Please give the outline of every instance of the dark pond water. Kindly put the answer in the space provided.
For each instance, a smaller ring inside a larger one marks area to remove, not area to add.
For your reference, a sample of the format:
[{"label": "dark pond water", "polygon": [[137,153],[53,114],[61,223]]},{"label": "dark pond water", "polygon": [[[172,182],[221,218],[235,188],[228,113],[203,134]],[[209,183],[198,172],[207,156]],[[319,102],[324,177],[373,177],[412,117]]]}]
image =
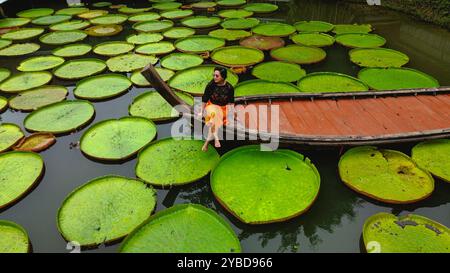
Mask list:
[{"label": "dark pond water", "polygon": [[[337,174],[337,163],[342,150],[315,150],[304,147],[290,147],[308,156],[317,167],[322,179],[320,192],[317,200],[308,213],[284,223],[260,226],[243,225],[222,209],[212,196],[207,178],[187,186],[170,190],[158,189],[157,211],[179,203],[198,203],[214,209],[230,223],[240,239],[244,252],[361,252],[361,230],[365,219],[371,215],[382,211],[397,214],[416,213],[450,226],[450,184],[437,180],[435,192],[427,200],[408,206],[387,205],[362,197],[344,186]],[[56,144],[42,154],[46,164],[45,176],[36,188],[18,203],[0,212],[0,219],[7,219],[22,224],[29,233],[33,246],[34,252],[70,252],[66,248],[66,243],[57,231],[56,222],[57,210],[66,196],[75,188],[96,177],[111,174],[134,177],[135,158],[120,164],[106,164],[93,161],[83,156],[79,149],[70,147],[79,140],[84,130],[58,138]],[[260,19],[293,22],[301,20],[322,20],[334,23],[370,23],[376,28],[375,33],[382,35],[388,40],[387,47],[399,50],[409,55],[412,61],[407,66],[419,69],[436,77],[442,85],[450,85],[450,33],[444,29],[414,20],[402,14],[377,8],[366,7],[354,8],[333,2],[309,1],[291,1],[277,1],[281,9],[275,14]],[[149,89],[141,88],[133,88],[130,92],[113,100],[95,103],[96,115],[92,124],[105,119],[117,118],[128,115],[128,107],[134,97]],[[321,64],[304,67],[308,72],[319,71],[333,71],[356,75],[359,69],[348,61],[347,50],[338,46],[327,49],[328,59]],[[11,122],[23,126],[24,113],[8,110],[1,114],[1,122]],[[158,124],[158,139],[170,136],[170,124]],[[14,69],[19,62],[19,58],[0,59],[0,66]],[[32,2],[28,2],[28,8],[24,3],[20,8],[10,4],[5,7],[6,14],[13,15],[19,9],[32,8]],[[101,247],[86,252],[116,252],[118,244]],[[405,145],[393,145],[385,147],[399,150],[409,154],[413,143]],[[225,143],[220,152],[221,154],[236,146],[246,144],[242,142]],[[118,36],[106,38],[110,40],[124,40],[127,35],[134,32],[128,28]],[[50,54],[51,47],[44,47],[36,54],[43,55]],[[55,79],[51,84],[63,84],[73,89],[73,82],[61,82]],[[87,43],[96,44],[107,39],[89,38]],[[34,7],[44,7],[47,1],[36,1]],[[142,6],[149,2],[142,1],[131,5]],[[55,8],[63,8],[52,4],[47,4]],[[68,99],[75,99],[71,93]],[[249,77],[244,75],[241,80]]]}]

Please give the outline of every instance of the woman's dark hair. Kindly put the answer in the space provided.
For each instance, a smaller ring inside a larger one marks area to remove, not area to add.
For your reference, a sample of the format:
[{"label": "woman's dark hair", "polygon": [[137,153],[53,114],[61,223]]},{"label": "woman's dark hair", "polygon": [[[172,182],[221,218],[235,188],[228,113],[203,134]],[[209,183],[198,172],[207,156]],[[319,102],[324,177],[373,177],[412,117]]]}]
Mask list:
[{"label": "woman's dark hair", "polygon": [[219,71],[220,74],[223,79],[226,79],[227,77],[227,69],[222,67],[216,67],[215,66],[214,71]]}]

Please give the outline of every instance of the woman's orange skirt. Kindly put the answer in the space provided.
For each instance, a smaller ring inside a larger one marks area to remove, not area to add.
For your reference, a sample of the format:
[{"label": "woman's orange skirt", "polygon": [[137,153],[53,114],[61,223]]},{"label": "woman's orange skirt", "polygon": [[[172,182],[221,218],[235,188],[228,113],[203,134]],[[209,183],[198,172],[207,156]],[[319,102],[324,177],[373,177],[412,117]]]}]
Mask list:
[{"label": "woman's orange skirt", "polygon": [[205,117],[205,123],[211,122],[217,127],[228,124],[227,115],[227,106],[221,106],[214,104],[209,101],[208,101],[205,107],[206,116]]}]

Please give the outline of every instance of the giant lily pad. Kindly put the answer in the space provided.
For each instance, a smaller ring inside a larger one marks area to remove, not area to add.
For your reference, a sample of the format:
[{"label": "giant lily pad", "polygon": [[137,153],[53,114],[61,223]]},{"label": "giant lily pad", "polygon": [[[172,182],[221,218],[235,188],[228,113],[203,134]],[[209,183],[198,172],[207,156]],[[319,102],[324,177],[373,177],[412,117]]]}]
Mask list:
[{"label": "giant lily pad", "polygon": [[42,43],[52,45],[60,45],[72,43],[77,42],[84,40],[87,36],[87,34],[82,31],[78,30],[74,30],[72,31],[57,31],[46,34],[40,37],[39,39]]},{"label": "giant lily pad", "polygon": [[270,13],[278,10],[278,6],[274,4],[266,3],[249,3],[242,8],[245,10],[250,11],[256,13]]},{"label": "giant lily pad", "polygon": [[135,228],[149,217],[156,205],[156,192],[141,181],[129,178],[117,176],[104,176],[92,180],[78,188],[66,197],[62,205],[58,211],[57,222],[58,228],[60,232],[67,241],[76,241],[82,246],[92,246],[110,242],[121,238],[127,235]]},{"label": "giant lily pad", "polygon": [[11,40],[1,39],[0,40],[0,49],[2,49],[12,44],[12,41]]},{"label": "giant lily pad", "polygon": [[35,133],[22,139],[17,145],[13,146],[13,150],[18,151],[40,152],[46,149],[52,145],[56,142],[56,139],[54,135],[50,133]]},{"label": "giant lily pad", "polygon": [[11,73],[8,69],[4,68],[0,68],[0,82],[1,82],[8,78],[11,74]]},{"label": "giant lily pad", "polygon": [[318,93],[327,92],[347,92],[364,91],[368,91],[369,87],[361,81],[353,77],[343,74],[331,72],[318,72],[314,73],[311,73],[300,79],[298,86],[301,91],[306,92]]},{"label": "giant lily pad", "polygon": [[13,146],[21,140],[24,136],[24,135],[20,127],[14,124],[10,123],[2,123],[0,126],[0,152],[3,152],[7,150]]},{"label": "giant lily pad", "polygon": [[264,36],[254,35],[252,36],[244,39],[240,41],[240,45],[247,47],[256,48],[256,49],[265,50],[271,50],[277,48],[282,47],[286,44],[285,43],[283,39],[279,37],[272,37]]},{"label": "giant lily pad", "polygon": [[386,40],[382,37],[378,35],[374,34],[360,33],[343,33],[345,34],[340,34],[336,36],[336,42],[347,47],[356,48],[370,48],[379,47],[383,46],[386,42]]},{"label": "giant lily pad", "polygon": [[242,82],[235,87],[235,96],[246,96],[266,94],[292,93],[297,93],[301,91],[294,85],[290,83],[282,82],[270,82],[270,81],[255,79],[257,80],[250,80]]},{"label": "giant lily pad", "polygon": [[162,17],[167,19],[174,20],[180,19],[193,15],[193,11],[191,10],[184,10],[177,9],[173,10],[170,10],[162,12],[161,15]]},{"label": "giant lily pad", "polygon": [[5,19],[0,19],[0,28],[9,28],[20,27],[25,25],[29,23],[31,20],[27,18],[3,18]]},{"label": "giant lily pad", "polygon": [[134,45],[130,43],[122,41],[109,41],[111,42],[106,42],[96,45],[93,50],[94,53],[105,56],[114,56],[126,53],[134,49]]},{"label": "giant lily pad", "polygon": [[49,132],[56,134],[68,133],[84,126],[93,118],[95,111],[93,105],[87,101],[77,100],[73,100],[71,101],[63,101],[45,106],[31,113],[25,118],[24,123],[25,128],[30,131]]},{"label": "giant lily pad", "polygon": [[60,78],[70,80],[79,79],[94,75],[99,73],[105,70],[106,66],[105,62],[99,59],[91,58],[84,59],[78,59],[69,61],[60,66],[54,70],[54,75]]},{"label": "giant lily pad", "polygon": [[438,139],[436,140],[431,140],[419,143],[413,147],[412,152],[412,159],[422,168],[427,170],[437,177],[445,181],[450,182],[450,163],[448,159],[450,152],[450,139]]},{"label": "giant lily pad", "polygon": [[130,43],[138,45],[144,44],[157,42],[161,41],[164,37],[159,33],[139,33],[137,34],[131,35],[126,38],[127,42]]},{"label": "giant lily pad", "polygon": [[182,4],[178,2],[160,2],[162,3],[157,3],[152,5],[153,8],[155,9],[164,11],[165,10],[170,10],[177,9],[182,6]]},{"label": "giant lily pad", "polygon": [[[178,117],[179,113],[157,92],[151,91],[142,94],[136,97],[132,103],[129,108],[129,112],[131,116],[136,116],[146,118],[155,121],[165,121],[173,119]],[[189,95],[180,92],[176,92],[177,96],[182,99],[190,105],[194,105],[193,97]]]},{"label": "giant lily pad", "polygon": [[157,213],[135,230],[125,239],[120,248],[120,252],[155,253],[214,253],[241,252],[240,244],[238,239],[228,223],[221,218],[217,213],[212,210],[199,205],[189,204],[181,204],[164,210]]},{"label": "giant lily pad", "polygon": [[307,74],[299,65],[291,63],[286,62],[274,61],[271,62],[266,62],[259,64],[252,69],[252,75],[260,79],[275,82],[293,82],[298,80]]},{"label": "giant lily pad", "polygon": [[301,45],[309,46],[324,47],[333,45],[335,41],[333,37],[327,34],[319,33],[301,33],[291,36],[291,40],[295,43]]},{"label": "giant lily pad", "polygon": [[217,6],[217,3],[212,1],[200,1],[191,4],[191,8],[196,9],[209,9],[213,8]]},{"label": "giant lily pad", "polygon": [[249,66],[264,61],[264,53],[258,49],[245,47],[241,46],[230,46],[228,47],[219,48],[213,51],[211,55],[211,59],[215,62],[222,65],[230,67],[236,67]]},{"label": "giant lily pad", "polygon": [[10,99],[9,106],[14,109],[22,111],[31,111],[47,105],[61,101],[65,99],[68,93],[67,87],[61,86],[56,86],[50,85],[36,88],[26,91],[20,93],[16,96]]},{"label": "giant lily pad", "polygon": [[271,57],[277,60],[281,61],[285,61],[300,64],[307,64],[318,63],[326,58],[326,53],[323,49],[315,47],[311,47],[295,45],[287,45],[289,46],[277,48],[270,51]]},{"label": "giant lily pad", "polygon": [[225,9],[218,12],[218,15],[223,18],[245,18],[249,17],[253,15],[253,12],[251,11],[246,10],[242,9]]},{"label": "giant lily pad", "polygon": [[146,44],[138,46],[135,51],[136,53],[150,55],[157,55],[166,54],[171,52],[175,50],[175,49],[174,45],[170,42],[166,41],[160,41],[162,42],[152,43]]},{"label": "giant lily pad", "polygon": [[90,127],[82,136],[80,142],[80,147],[83,153],[84,153],[90,157],[103,160],[122,160],[130,157],[134,155],[143,147],[152,141],[156,135],[157,129],[153,122],[147,119],[138,117],[124,117],[118,120],[114,119],[101,121]]},{"label": "giant lily pad", "polygon": [[138,162],[136,166],[136,175],[140,178],[151,184],[161,186],[169,186],[187,184],[198,180],[207,175],[219,160],[219,154],[211,145],[206,153],[202,151],[203,140],[194,140],[167,138],[159,140],[150,144],[141,151],[138,156]]},{"label": "giant lily pad", "polygon": [[361,70],[358,74],[358,78],[364,82],[368,85],[373,89],[378,90],[395,90],[399,89],[420,88],[430,88],[439,87],[438,81],[431,76],[420,71],[412,69],[406,68],[396,68],[366,68]]},{"label": "giant lily pad", "polygon": [[383,48],[359,48],[355,49],[351,49],[349,53],[351,61],[356,64],[363,67],[400,67],[404,65],[409,62],[409,57],[405,54],[401,52],[395,50]]},{"label": "giant lily pad", "polygon": [[124,28],[120,25],[98,25],[87,28],[85,31],[88,35],[93,36],[103,37],[106,36],[112,36],[116,35],[122,31],[123,29]]},{"label": "giant lily pad", "polygon": [[300,215],[310,208],[317,197],[320,185],[320,175],[309,159],[300,154],[290,150],[262,151],[258,145],[237,148],[223,155],[219,163],[211,173],[211,187],[214,195],[226,209],[244,223],[253,224],[260,224],[284,221]]},{"label": "giant lily pad", "polygon": [[71,7],[67,8],[61,9],[55,12],[55,14],[61,15],[59,14],[68,15],[76,15],[84,13],[88,11],[89,11],[89,9],[84,7]]},{"label": "giant lily pad", "polygon": [[295,23],[294,26],[299,32],[327,32],[331,31],[334,27],[334,25],[327,22],[319,21],[302,21]]},{"label": "giant lily pad", "polygon": [[4,111],[8,106],[8,99],[7,99],[4,97],[0,96],[0,113]]},{"label": "giant lily pad", "polygon": [[[138,86],[143,87],[147,87],[151,86],[151,83],[142,75],[140,71],[136,71],[131,75],[130,79],[132,83]],[[155,68],[162,80],[165,81],[169,80],[174,74],[175,73],[171,70],[168,69],[157,67]]]},{"label": "giant lily pad", "polygon": [[183,27],[174,27],[168,30],[163,33],[163,36],[170,39],[179,39],[191,36],[195,34],[195,30],[191,28]]},{"label": "giant lily pad", "polygon": [[253,18],[231,18],[224,20],[221,24],[222,27],[226,29],[237,29],[235,30],[244,29],[249,29],[254,27],[260,23],[259,19]]},{"label": "giant lily pad", "polygon": [[91,100],[101,100],[113,97],[125,92],[130,88],[132,84],[129,79],[125,76],[120,74],[103,74],[86,78],[78,82],[74,91],[74,95],[78,98],[86,99]]},{"label": "giant lily pad", "polygon": [[91,46],[87,44],[71,44],[69,45],[64,46],[54,49],[52,52],[53,55],[61,57],[75,57],[82,56],[88,53],[92,50],[92,46]]},{"label": "giant lily pad", "polygon": [[[205,89],[207,85],[213,78],[214,68],[216,66],[210,65],[203,65],[179,71],[170,79],[168,83],[170,87],[186,92],[193,94],[203,94]],[[228,70],[227,75],[227,80],[231,85],[235,86],[239,79],[237,75],[230,70]]]},{"label": "giant lily pad", "polygon": [[41,71],[51,69],[56,67],[64,63],[64,59],[60,57],[54,56],[38,56],[36,57],[32,57],[25,60],[21,62],[19,66],[18,65],[17,70],[24,72]]},{"label": "giant lily pad", "polygon": [[220,38],[224,39],[228,41],[233,41],[237,40],[251,36],[251,33],[247,31],[243,30],[238,30],[222,29],[218,29],[210,32],[207,34],[213,37]]},{"label": "giant lily pad", "polygon": [[195,54],[181,53],[173,53],[161,59],[161,66],[173,70],[182,70],[200,65],[202,64],[204,60],[199,56]]},{"label": "giant lily pad", "polygon": [[103,16],[109,13],[107,10],[90,10],[84,13],[78,14],[78,17],[84,19],[90,19],[88,20],[98,17]]},{"label": "giant lily pad", "polygon": [[0,50],[0,56],[21,56],[33,53],[37,51],[40,47],[40,45],[35,43],[23,43],[21,44],[13,44],[7,47]]},{"label": "giant lily pad", "polygon": [[154,21],[149,21],[139,22],[133,25],[133,29],[144,32],[161,32],[173,27],[174,24],[173,21],[167,20],[162,20],[160,21],[156,20],[152,20]]},{"label": "giant lily pad", "polygon": [[128,19],[131,22],[137,22],[150,21],[157,20],[161,18],[161,15],[157,13],[153,12],[145,12],[147,13],[142,13],[130,16]]},{"label": "giant lily pad", "polygon": [[223,39],[213,37],[206,35],[196,35],[188,37],[177,40],[174,44],[177,49],[182,52],[193,53],[199,53],[208,52],[225,45],[225,40]]},{"label": "giant lily pad", "polygon": [[363,146],[350,149],[342,156],[339,162],[339,173],[342,180],[347,186],[360,193],[367,196],[383,202],[399,204],[416,202],[430,196],[434,189],[434,181],[430,174],[420,168],[406,155],[398,151],[379,149],[369,146]]},{"label": "giant lily pad", "polygon": [[283,37],[288,36],[294,33],[297,30],[293,26],[288,24],[275,22],[268,22],[270,23],[265,23],[259,24],[256,26],[252,28],[252,32],[259,35],[266,36],[270,36]]},{"label": "giant lily pad", "polygon": [[363,229],[363,239],[367,252],[372,253],[450,253],[450,230],[445,226],[432,220],[422,216],[411,214],[399,217],[392,214],[382,212],[371,216],[365,221]]},{"label": "giant lily pad", "polygon": [[181,24],[188,27],[195,28],[208,28],[216,26],[221,23],[221,18],[217,17],[197,16],[192,16],[181,20]]},{"label": "giant lily pad", "polygon": [[52,15],[54,12],[54,10],[50,8],[36,8],[32,9],[24,10],[22,11],[17,13],[16,15],[17,17],[30,18],[34,18]]},{"label": "giant lily pad", "polygon": [[145,8],[135,8],[125,7],[127,6],[120,8],[119,7],[118,12],[120,12],[126,14],[132,14],[143,13],[148,11],[152,8],[149,7]]},{"label": "giant lily pad", "polygon": [[15,75],[7,79],[0,84],[0,90],[4,92],[11,93],[15,93],[27,90],[44,85],[51,81],[52,77],[52,74],[48,72],[22,72]]},{"label": "giant lily pad", "polygon": [[2,35],[1,36],[2,39],[14,40],[14,41],[31,39],[36,37],[42,34],[45,30],[44,28],[21,28],[16,30],[10,31]]},{"label": "giant lily pad", "polygon": [[[23,152],[14,151],[0,154],[0,187],[2,194],[0,197],[0,208],[3,208],[15,202],[25,195],[33,186],[38,181],[42,174],[44,166],[44,163],[41,157],[37,154],[30,152]],[[0,245],[1,248],[4,245]]]},{"label": "giant lily pad", "polygon": [[372,28],[370,24],[366,24],[360,25],[356,24],[350,25],[352,24],[339,24],[334,26],[333,32],[336,34],[351,33],[368,33],[372,31]]},{"label": "giant lily pad", "polygon": [[135,70],[141,69],[150,64],[155,64],[158,60],[156,57],[137,54],[128,53],[123,55],[116,56],[108,59],[106,63],[110,71],[115,72],[131,72]]},{"label": "giant lily pad", "polygon": [[32,24],[39,25],[50,25],[59,23],[67,21],[71,19],[73,17],[70,15],[66,15],[61,14],[57,15],[52,15],[40,17],[37,18],[32,20]]},{"label": "giant lily pad", "polygon": [[90,26],[90,23],[88,21],[80,20],[70,20],[72,21],[68,21],[52,25],[48,28],[53,31],[67,31],[80,30]]},{"label": "giant lily pad", "polygon": [[109,15],[105,15],[94,18],[90,20],[90,23],[96,25],[104,25],[117,24],[121,24],[128,20],[128,16],[119,14],[107,14]]},{"label": "giant lily pad", "polygon": [[17,224],[9,221],[0,220],[0,253],[25,253],[29,252],[30,248],[30,244],[29,240],[28,235],[24,228]]},{"label": "giant lily pad", "polygon": [[216,3],[220,6],[227,7],[231,7],[240,6],[246,4],[246,0],[221,0]]},{"label": "giant lily pad", "polygon": [[97,8],[108,7],[112,5],[112,3],[107,1],[100,1],[102,2],[97,2],[92,4],[92,6]]}]

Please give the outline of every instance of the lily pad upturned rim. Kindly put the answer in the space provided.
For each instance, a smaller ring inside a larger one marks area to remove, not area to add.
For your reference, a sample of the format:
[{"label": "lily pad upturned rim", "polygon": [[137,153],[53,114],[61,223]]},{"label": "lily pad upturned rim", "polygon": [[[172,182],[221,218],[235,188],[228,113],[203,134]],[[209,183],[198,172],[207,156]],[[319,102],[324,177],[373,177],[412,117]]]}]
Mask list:
[{"label": "lily pad upturned rim", "polygon": [[[356,62],[352,57],[352,55],[360,51],[381,51],[390,52],[398,55],[405,59],[403,64],[399,66],[380,66],[383,67],[400,67],[408,63],[410,60],[409,56],[404,53],[393,49],[385,48],[353,48],[355,49],[351,49],[348,54],[349,54],[350,60],[353,63],[357,64],[358,66],[365,67],[381,67],[379,66],[367,66]],[[364,55],[367,56],[367,55],[368,54]]]},{"label": "lily pad upturned rim", "polygon": [[[85,28],[85,32],[90,36],[99,37],[113,36],[116,35],[122,31],[123,29],[122,25],[113,24],[111,25],[98,25],[92,26],[86,29]],[[101,29],[104,28],[112,28],[115,30],[110,32],[104,33],[100,33],[96,32],[97,29]]]},{"label": "lily pad upturned rim", "polygon": [[[181,20],[181,24],[187,27],[197,29],[210,28],[219,25],[222,21],[220,17],[210,17],[204,16],[198,15],[200,16],[195,16],[187,17]],[[197,26],[199,25],[193,25],[185,22],[187,22],[192,20],[196,20],[197,19],[208,19],[212,21],[210,22],[212,23],[203,25]]]},{"label": "lily pad upturned rim", "polygon": [[[132,28],[136,30],[136,31],[148,33],[159,33],[169,29],[173,27],[174,26],[174,22],[170,20],[166,19],[162,20],[154,20],[138,22],[132,25]],[[141,26],[146,24],[150,24],[149,23],[161,24],[162,26],[163,24],[166,25],[162,27],[155,30],[143,30],[138,28]]]},{"label": "lily pad upturned rim", "polygon": [[[286,61],[295,63],[300,64],[305,64],[303,65],[318,63],[324,60],[327,56],[326,52],[322,49],[317,47],[301,46],[300,45],[292,44],[293,45],[288,45],[284,47],[280,47],[272,49],[270,52],[270,56],[274,59],[280,61]],[[308,61],[303,61],[301,62],[289,60],[282,58],[276,56],[276,52],[280,50],[287,50],[294,47],[308,48],[311,49],[316,50],[320,50],[323,55],[323,57],[319,59],[316,59]]]},{"label": "lily pad upturned rim", "polygon": [[15,145],[21,141],[25,136],[25,135],[22,130],[17,124],[11,123],[2,123],[0,124],[0,128],[3,126],[8,127],[12,127],[12,130],[15,130],[15,132],[20,133],[21,136],[16,138],[14,142],[10,142],[4,149],[0,149],[0,153],[2,153],[9,150],[10,149]]},{"label": "lily pad upturned rim", "polygon": [[[70,44],[64,45],[53,50],[52,49],[52,54],[59,57],[64,57],[68,58],[81,56],[85,55],[91,51],[92,50],[92,46],[88,44],[81,43],[78,43],[74,44]],[[69,47],[76,47],[78,46],[82,46],[86,48],[87,50],[89,47],[89,50],[83,54],[79,55],[61,55],[56,53],[59,51],[65,49]]]},{"label": "lily pad upturned rim", "polygon": [[[245,67],[254,65],[263,61],[265,57],[264,52],[260,50],[255,48],[245,47],[238,45],[234,46],[222,47],[213,50],[210,56],[212,61],[221,65],[229,67]],[[226,63],[222,60],[218,60],[214,58],[214,55],[222,51],[233,50],[236,49],[240,49],[245,50],[252,51],[259,54],[260,58],[247,63],[237,64]]]},{"label": "lily pad upturned rim", "polygon": [[[102,59],[93,58],[84,58],[80,59],[75,59],[67,61],[53,70],[53,74],[57,77],[61,79],[68,80],[75,80],[95,75],[101,73],[107,69],[106,61],[105,63]],[[57,71],[63,67],[75,62],[87,62],[87,61],[99,63],[105,64],[104,65],[103,69],[93,72],[95,73],[87,74],[82,76],[72,77],[68,75],[57,75]]]},{"label": "lily pad upturned rim", "polygon": [[[44,44],[53,45],[62,45],[79,42],[83,40],[87,37],[87,34],[84,32],[80,30],[69,30],[67,31],[57,31],[48,33],[43,35],[39,37],[39,41]],[[64,33],[74,33],[80,34],[79,38],[70,40],[71,41],[57,42],[52,42],[50,43],[45,41],[46,38],[50,36],[59,34],[63,34]]]},{"label": "lily pad upturned rim", "polygon": [[[312,20],[310,21],[301,21],[294,23],[294,27],[299,31],[303,32],[304,31],[310,32],[311,31],[324,32],[322,33],[331,32],[329,31],[333,30],[334,26],[333,24],[323,21]],[[301,28],[301,27],[299,26],[303,24],[319,24],[327,27],[325,28],[320,28],[318,31],[318,28],[316,29],[311,30],[311,29],[306,30]],[[320,30],[322,31],[319,31]]]},{"label": "lily pad upturned rim", "polygon": [[[335,36],[335,39],[336,43],[349,48],[362,48],[354,45],[352,45],[341,40],[347,36],[352,36],[357,35],[369,37],[373,37],[378,39],[381,41],[383,41],[384,42],[376,46],[372,46],[374,47],[372,48],[381,47],[386,44],[386,39],[383,37],[379,35],[371,33],[342,33],[344,34],[339,34]],[[371,48],[373,47],[365,46],[363,47],[366,48]]]},{"label": "lily pad upturned rim", "polygon": [[[302,32],[300,33],[291,35],[290,38],[295,44],[303,45],[308,46],[323,47],[327,47],[332,46],[335,42],[335,38],[332,36],[328,34],[324,33],[312,33]],[[323,37],[327,39],[328,39],[329,42],[325,44],[326,43],[322,44],[318,45],[319,44],[311,44],[303,43],[297,39],[295,39],[301,36],[305,36],[306,35],[313,35]]]},{"label": "lily pad upturned rim", "polygon": [[[42,89],[47,88],[57,88],[63,91],[65,91],[65,95],[63,100],[67,97],[68,93],[68,91],[66,87],[57,85],[45,85],[39,87],[28,90],[21,92],[16,96],[9,99],[8,104],[9,107],[18,111],[26,112],[36,110],[35,108],[31,108],[17,107],[17,105],[15,105],[15,100],[19,97],[17,96],[21,96],[31,92],[36,92]],[[40,108],[39,106],[37,109]]]},{"label": "lily pad upturned rim", "polygon": [[[299,85],[302,80],[317,76],[324,75],[329,75],[343,77],[351,80],[365,87],[367,92],[370,89],[368,85],[359,79],[346,74],[335,72],[314,72],[312,73],[306,74],[305,76],[298,80],[297,85],[302,92],[310,92],[301,90],[300,86]],[[363,92],[365,91],[361,91],[359,92]],[[346,91],[341,91],[344,92]],[[317,92],[312,92],[315,93]]]},{"label": "lily pad upturned rim", "polygon": [[24,234],[24,238],[26,238],[28,245],[28,247],[26,253],[29,253],[31,250],[31,242],[28,234],[24,227],[14,222],[6,220],[0,220],[0,226],[9,226],[13,228],[18,230]]},{"label": "lily pad upturned rim", "polygon": [[[76,87],[73,91],[74,96],[79,99],[89,100],[96,101],[103,100],[116,97],[119,96],[129,90],[132,85],[131,81],[125,76],[121,74],[113,73],[109,73],[105,74],[101,74],[88,77],[81,80],[76,83]],[[96,80],[103,78],[118,78],[125,81],[129,82],[129,86],[125,89],[114,93],[109,95],[98,97],[87,96],[83,96],[79,94],[77,94],[77,89],[85,83],[91,81]]]},{"label": "lily pad upturned rim", "polygon": [[[36,27],[31,27],[29,28],[21,28],[14,30],[8,32],[1,35],[1,38],[6,40],[21,41],[32,39],[42,34],[45,30],[44,28]],[[26,38],[22,37],[18,38],[13,36],[11,37],[14,33],[26,31],[28,30],[36,30],[37,32],[33,35],[25,37]]]},{"label": "lily pad upturned rim", "polygon": [[[52,79],[53,77],[52,73],[51,73],[47,71],[35,71],[33,72],[21,72],[9,77],[4,81],[0,83],[0,90],[6,93],[18,93],[24,91],[25,91],[38,87],[48,84]],[[7,81],[20,77],[25,74],[41,74],[48,77],[48,80],[39,85],[30,87],[30,88],[10,91],[5,91],[7,90],[2,89],[2,85],[6,83]]]},{"label": "lily pad upturned rim", "polygon": [[[226,42],[224,39],[220,38],[213,37],[208,35],[192,35],[194,36],[189,36],[184,38],[178,39],[174,42],[174,45],[177,50],[183,53],[202,53],[211,51],[215,49],[220,48],[225,46]],[[180,47],[176,46],[181,42],[188,40],[192,40],[193,39],[206,39],[215,40],[219,42],[220,42],[220,46],[218,46],[211,50],[205,50],[201,51],[195,50],[191,50],[181,49]]]},{"label": "lily pad upturned rim", "polygon": [[[202,64],[204,60],[203,58],[196,54],[189,53],[175,52],[161,58],[160,62],[162,67],[176,71],[186,69],[188,68],[197,66]],[[167,66],[169,65],[164,65],[163,63],[175,55],[182,56],[182,55],[186,55],[190,57],[194,58],[200,61],[199,64],[188,67],[181,69],[174,69],[172,65],[172,67]]]},{"label": "lily pad upturned rim", "polygon": [[[107,56],[109,57],[124,54],[129,52],[133,50],[135,46],[134,45],[134,44],[124,41],[106,41],[108,42],[103,42],[96,45],[92,49],[94,53],[103,56]],[[98,48],[100,48],[103,46],[110,45],[114,45],[112,44],[117,44],[130,46],[131,47],[128,51],[124,52],[118,52],[120,53],[115,52],[107,54],[108,53],[102,52],[104,53],[98,52]],[[96,51],[97,48],[97,53]]]},{"label": "lily pad upturned rim", "polygon": [[[18,71],[25,72],[31,72],[48,70],[57,67],[65,62],[64,58],[57,56],[52,55],[48,55],[46,56],[36,56],[28,58],[20,62],[19,66],[16,68]],[[29,68],[27,69],[23,67],[26,63],[27,62],[32,61],[38,59],[43,59],[41,58],[53,59],[58,62],[53,65],[54,66],[48,67],[31,69]]]}]

